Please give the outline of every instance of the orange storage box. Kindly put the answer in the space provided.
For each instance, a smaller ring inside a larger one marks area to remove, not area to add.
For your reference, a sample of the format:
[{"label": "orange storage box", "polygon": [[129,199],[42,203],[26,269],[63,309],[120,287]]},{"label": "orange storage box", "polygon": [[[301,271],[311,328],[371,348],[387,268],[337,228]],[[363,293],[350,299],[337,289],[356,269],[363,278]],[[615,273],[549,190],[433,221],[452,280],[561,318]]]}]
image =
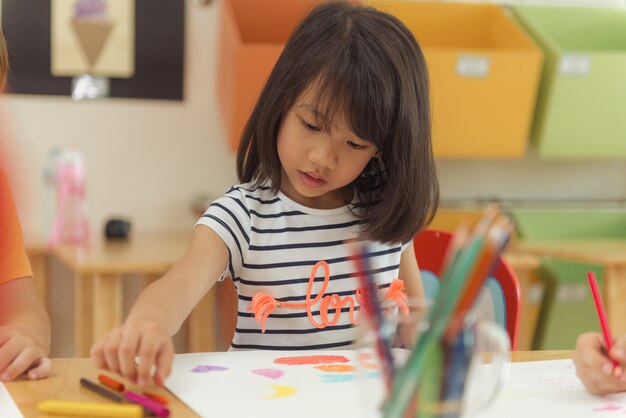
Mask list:
[{"label": "orange storage box", "polygon": [[217,78],[218,102],[223,123],[231,150],[236,150],[239,143],[241,133],[246,122],[271,71],[284,47],[287,40],[297,25],[319,0],[222,0],[221,21]]},{"label": "orange storage box", "polygon": [[520,158],[525,155],[541,71],[543,56],[541,51],[511,17],[508,12],[499,6],[486,4],[430,3],[391,1],[369,1],[370,5],[396,16],[411,30],[423,49],[430,73],[433,122],[433,140],[435,156],[447,158]]}]

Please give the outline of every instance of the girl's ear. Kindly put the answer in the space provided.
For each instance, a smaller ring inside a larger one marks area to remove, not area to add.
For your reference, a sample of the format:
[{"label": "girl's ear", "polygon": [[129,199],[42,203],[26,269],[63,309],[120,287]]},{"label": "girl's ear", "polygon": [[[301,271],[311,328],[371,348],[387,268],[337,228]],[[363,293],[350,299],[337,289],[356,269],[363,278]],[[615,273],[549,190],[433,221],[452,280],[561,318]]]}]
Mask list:
[{"label": "girl's ear", "polygon": [[374,154],[373,158],[380,158],[382,154],[382,152],[383,151],[379,150]]}]

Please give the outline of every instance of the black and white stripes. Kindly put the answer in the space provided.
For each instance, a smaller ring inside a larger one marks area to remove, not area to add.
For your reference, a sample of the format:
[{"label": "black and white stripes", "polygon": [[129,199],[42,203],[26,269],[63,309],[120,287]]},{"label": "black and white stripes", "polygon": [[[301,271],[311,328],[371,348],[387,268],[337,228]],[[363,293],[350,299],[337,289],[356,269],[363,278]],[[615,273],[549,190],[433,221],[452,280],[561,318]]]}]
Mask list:
[{"label": "black and white stripes", "polygon": [[[355,299],[355,292],[359,284],[353,261],[349,260],[349,248],[344,241],[357,237],[360,222],[350,211],[349,206],[329,210],[311,209],[294,202],[281,193],[274,195],[268,187],[253,188],[249,185],[239,185],[230,189],[225,196],[214,202],[197,223],[213,229],[224,241],[230,252],[229,266],[220,279],[231,276],[238,290],[238,321],[232,345],[232,349],[272,349],[291,350],[347,347],[354,342],[355,332],[347,304],[340,305],[337,323],[319,328],[319,323],[326,323],[322,317],[326,312],[330,322],[334,318],[337,303],[348,298]],[[390,246],[372,243],[369,258],[372,271],[382,296],[393,279],[397,278],[402,245]],[[275,308],[265,322],[266,332],[261,334],[261,328],[248,309],[253,296],[260,292],[267,293],[279,301],[302,306]],[[324,269],[318,269],[311,279],[311,270],[320,259],[328,262],[329,274],[326,290]],[[332,296],[334,302],[327,307],[322,306],[323,299]],[[354,316],[358,318],[360,304],[354,299]]]}]

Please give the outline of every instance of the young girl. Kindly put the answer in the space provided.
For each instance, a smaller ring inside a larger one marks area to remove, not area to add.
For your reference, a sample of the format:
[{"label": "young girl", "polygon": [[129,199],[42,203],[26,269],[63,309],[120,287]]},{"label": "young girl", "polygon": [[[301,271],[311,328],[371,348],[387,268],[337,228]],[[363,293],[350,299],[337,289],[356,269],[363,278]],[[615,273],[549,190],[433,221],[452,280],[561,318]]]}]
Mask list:
[{"label": "young girl", "polygon": [[[50,321],[46,312],[36,295],[30,265],[23,245],[21,229],[11,193],[3,171],[2,159],[7,157],[3,155],[2,141],[0,137],[0,381],[10,381],[24,374],[31,380],[47,377],[51,371],[51,361],[47,358],[50,345]],[[0,93],[3,89],[8,71],[7,49],[1,29],[0,31]]]},{"label": "young girl", "polygon": [[[428,224],[437,206],[439,193],[431,147],[428,80],[425,60],[412,34],[398,19],[371,8],[344,3],[326,3],[315,8],[296,28],[273,70],[245,128],[237,157],[238,176],[241,182],[212,204],[196,225],[189,251],[164,277],[147,288],[138,299],[125,323],[105,336],[91,350],[98,366],[116,372],[142,385],[149,383],[151,366],[156,365],[154,380],[160,386],[170,371],[173,355],[171,338],[192,309],[217,280],[231,277],[238,291],[238,320],[231,349],[260,349],[293,350],[349,347],[354,341],[360,301],[359,282],[348,239],[369,240],[368,261],[381,298],[402,301],[404,287],[409,296],[421,297],[423,289],[411,243],[414,234]],[[139,356],[139,366],[135,368],[134,356]]]}]

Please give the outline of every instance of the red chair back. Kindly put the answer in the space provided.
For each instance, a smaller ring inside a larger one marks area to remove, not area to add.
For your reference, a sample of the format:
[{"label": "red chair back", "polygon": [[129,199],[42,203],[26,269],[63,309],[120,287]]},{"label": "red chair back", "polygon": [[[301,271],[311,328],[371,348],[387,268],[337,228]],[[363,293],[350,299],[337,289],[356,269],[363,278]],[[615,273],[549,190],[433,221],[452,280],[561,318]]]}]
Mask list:
[{"label": "red chair back", "polygon": [[[500,256],[496,267],[491,276],[500,284],[503,293],[506,309],[506,328],[511,341],[512,350],[516,347],[520,316],[521,306],[521,290],[518,278],[514,270],[504,258]],[[448,247],[452,240],[453,236],[451,232],[428,229],[416,235],[413,241],[414,249],[420,270],[426,270],[431,272],[441,279],[444,259]]]}]

